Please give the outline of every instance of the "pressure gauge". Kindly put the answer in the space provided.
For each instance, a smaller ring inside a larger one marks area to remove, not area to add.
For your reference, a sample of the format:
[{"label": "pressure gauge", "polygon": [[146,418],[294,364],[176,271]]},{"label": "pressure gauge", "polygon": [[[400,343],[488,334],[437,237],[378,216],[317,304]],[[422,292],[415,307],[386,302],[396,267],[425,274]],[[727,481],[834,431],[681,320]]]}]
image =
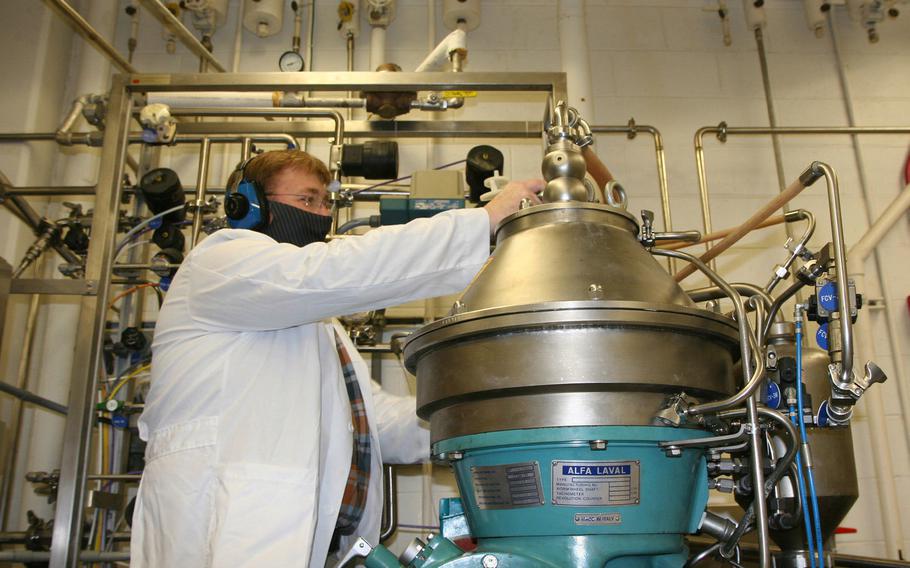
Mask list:
[{"label": "pressure gauge", "polygon": [[296,72],[303,71],[304,67],[304,59],[299,52],[291,50],[283,53],[279,59],[279,69],[284,72]]}]

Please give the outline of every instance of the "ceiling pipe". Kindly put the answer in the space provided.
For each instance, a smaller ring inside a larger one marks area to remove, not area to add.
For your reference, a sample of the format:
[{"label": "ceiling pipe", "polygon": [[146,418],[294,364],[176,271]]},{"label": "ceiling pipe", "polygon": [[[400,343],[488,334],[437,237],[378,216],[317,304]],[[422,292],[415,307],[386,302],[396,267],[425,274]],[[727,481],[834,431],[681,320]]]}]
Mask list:
[{"label": "ceiling pipe", "polygon": [[[174,33],[179,40],[193,53],[201,58],[206,62],[208,66],[219,72],[226,72],[226,69],[213,55],[183,24],[167,7],[158,0],[141,0],[146,9],[167,28]],[[64,0],[53,0],[56,2],[61,2]]]},{"label": "ceiling pipe", "polygon": [[582,118],[594,122],[593,91],[591,81],[590,64],[585,17],[585,9],[584,0],[559,0],[558,5],[558,12],[557,16],[558,24],[562,69],[567,76],[569,104],[576,108]]}]

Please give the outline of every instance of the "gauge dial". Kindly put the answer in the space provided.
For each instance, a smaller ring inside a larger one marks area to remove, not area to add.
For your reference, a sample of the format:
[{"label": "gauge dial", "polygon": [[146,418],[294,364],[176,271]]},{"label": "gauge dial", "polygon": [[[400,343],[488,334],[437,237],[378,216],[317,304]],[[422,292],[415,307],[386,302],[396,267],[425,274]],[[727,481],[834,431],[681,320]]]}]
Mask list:
[{"label": "gauge dial", "polygon": [[300,53],[292,50],[291,51],[287,51],[282,54],[279,59],[279,69],[284,72],[296,72],[303,71],[304,67],[304,60]]}]

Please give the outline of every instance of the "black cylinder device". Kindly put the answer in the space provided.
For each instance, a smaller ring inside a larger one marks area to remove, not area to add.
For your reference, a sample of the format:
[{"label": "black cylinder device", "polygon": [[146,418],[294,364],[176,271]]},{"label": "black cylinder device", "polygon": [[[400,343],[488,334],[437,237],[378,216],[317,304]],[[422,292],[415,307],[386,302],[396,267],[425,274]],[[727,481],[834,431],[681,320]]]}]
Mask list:
[{"label": "black cylinder device", "polygon": [[368,179],[393,179],[398,177],[398,147],[397,142],[387,141],[369,141],[362,144],[347,144],[342,147],[341,169],[345,175],[362,177]]},{"label": "black cylinder device", "polygon": [[[177,206],[185,205],[185,195],[182,185],[176,172],[168,168],[160,168],[149,171],[141,178],[139,188],[149,208],[153,213],[157,214]],[[178,223],[186,219],[186,209],[181,209],[166,215],[163,219],[164,223]]]},{"label": "black cylinder device", "polygon": [[487,145],[479,145],[472,148],[467,154],[466,167],[466,181],[470,189],[470,202],[478,203],[482,194],[489,191],[484,185],[484,181],[492,176],[498,171],[501,175],[504,171],[504,158],[502,153],[494,147]]}]

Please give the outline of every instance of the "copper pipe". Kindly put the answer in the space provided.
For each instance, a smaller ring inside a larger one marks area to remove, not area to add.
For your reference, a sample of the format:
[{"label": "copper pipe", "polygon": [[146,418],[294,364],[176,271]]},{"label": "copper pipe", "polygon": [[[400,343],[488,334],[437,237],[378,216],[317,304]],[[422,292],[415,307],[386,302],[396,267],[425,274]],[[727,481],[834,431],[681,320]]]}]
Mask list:
[{"label": "copper pipe", "polygon": [[[724,238],[737,229],[737,227],[726,228],[704,236],[699,240],[694,242],[674,241],[669,241],[670,244],[659,247],[664,249],[677,250],[700,244],[703,244]],[[766,220],[752,229],[755,230],[774,226],[785,223],[786,219],[784,215],[777,215]]]},{"label": "copper pipe", "polygon": [[[818,179],[814,170],[810,168],[803,172],[797,180],[792,183],[782,192],[757,211],[743,223],[700,257],[701,262],[708,262],[729,248],[743,237],[804,190],[809,185]],[[695,266],[690,264],[679,271],[675,276],[675,281],[680,282],[695,272]]]}]

